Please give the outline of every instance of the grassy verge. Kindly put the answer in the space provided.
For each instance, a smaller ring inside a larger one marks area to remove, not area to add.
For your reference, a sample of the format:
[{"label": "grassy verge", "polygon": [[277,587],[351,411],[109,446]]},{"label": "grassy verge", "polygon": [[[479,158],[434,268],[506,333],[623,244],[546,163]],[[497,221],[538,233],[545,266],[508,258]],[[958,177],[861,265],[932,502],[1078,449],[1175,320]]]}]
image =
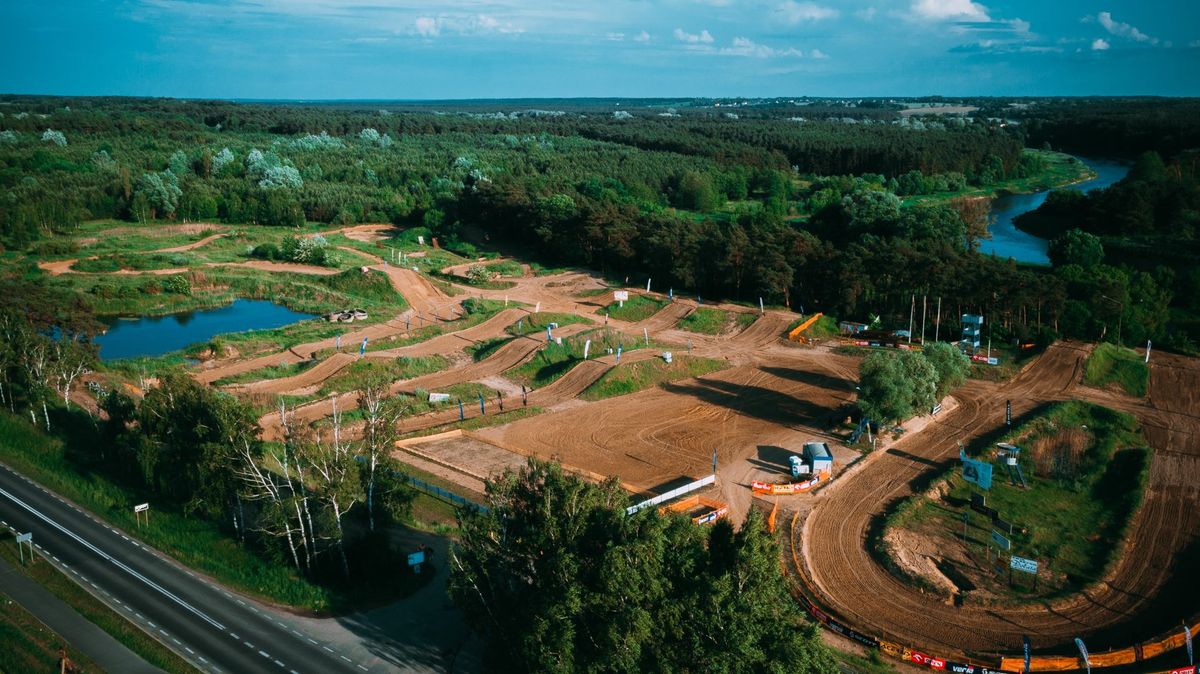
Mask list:
[{"label": "grassy verge", "polygon": [[[19,570],[24,575],[32,579],[77,611],[80,615],[99,627],[118,641],[151,664],[170,673],[190,673],[196,671],[191,665],[123,617],[101,602],[41,557],[33,564],[21,564],[11,534],[5,532],[0,537],[0,555]],[[5,656],[0,656],[0,671],[54,671],[47,668],[9,669],[4,666]],[[1,651],[10,651],[12,642],[3,637],[0,641],[6,645]],[[76,659],[75,654],[69,649],[73,659],[82,666],[82,661]],[[89,671],[99,671],[98,667],[93,664]],[[53,631],[45,630],[47,634],[53,636]]]},{"label": "grassy verge", "polygon": [[[1070,593],[1102,578],[1121,547],[1130,520],[1141,502],[1149,470],[1149,454],[1133,416],[1077,401],[1056,404],[999,438],[1023,448],[1018,459],[1030,487],[1025,490],[1010,484],[1003,464],[990,444],[980,448],[980,458],[993,463],[993,486],[987,493],[987,505],[997,510],[1001,518],[1014,524],[1011,553],[1042,562],[1041,588],[1034,594],[1025,584],[1015,590],[992,576],[971,577],[974,583],[1001,597],[1050,597]],[[962,480],[958,464],[936,480],[932,495],[915,495],[905,502],[888,518],[887,527],[903,527],[923,537],[938,539],[940,548],[963,547],[961,514],[976,488]],[[981,515],[973,513],[968,554],[982,558],[993,525]]]},{"label": "grassy verge", "polygon": [[557,312],[541,312],[529,315],[505,328],[505,332],[510,335],[518,336],[537,331],[544,331],[546,327],[556,323],[559,327],[572,324],[592,323],[590,321],[574,314]]},{"label": "grassy verge", "polygon": [[895,665],[885,659],[878,649],[870,649],[866,657],[846,652],[836,648],[830,648],[832,654],[842,667],[842,671],[848,674],[894,674],[897,670]]},{"label": "grassy verge", "polygon": [[611,318],[629,322],[636,322],[644,320],[652,316],[664,307],[668,302],[659,299],[642,295],[634,295],[623,303],[613,302],[605,307],[598,309],[596,313],[600,315],[608,314]]},{"label": "grassy verge", "polygon": [[1043,170],[1034,175],[1021,178],[1013,178],[980,187],[970,187],[966,190],[908,197],[904,198],[905,204],[918,203],[942,203],[958,197],[990,197],[1006,193],[1025,194],[1052,188],[1063,187],[1096,177],[1094,173],[1083,163],[1068,154],[1028,148],[1022,151],[1027,155],[1042,159],[1045,164]]},{"label": "grassy verge", "polygon": [[743,326],[739,320],[738,325],[744,327],[753,322],[755,316],[751,314],[736,313],[707,307],[700,307],[678,322],[677,327],[684,330],[701,334],[716,335],[727,330],[735,315],[740,320],[744,316],[749,319]]},{"label": "grassy verge", "polygon": [[646,347],[644,342],[607,328],[596,328],[564,339],[562,345],[550,343],[538,351],[531,360],[506,372],[506,376],[518,383],[537,388],[547,385],[558,379],[583,360],[583,352],[587,341],[592,340],[589,356],[598,356],[607,352],[610,348],[615,352],[620,346],[625,352]]},{"label": "grassy verge", "polygon": [[[166,506],[155,509],[154,526],[139,529],[133,519],[131,505],[153,499],[148,494],[116,482],[107,476],[103,459],[93,453],[91,428],[75,433],[77,439],[65,444],[61,439],[48,436],[7,412],[0,412],[0,459],[46,487],[72,501],[134,537],[178,560],[183,565],[213,577],[220,583],[269,601],[323,614],[352,608],[365,598],[380,595],[379,590],[368,588],[323,586],[301,576],[285,563],[270,561],[226,535],[213,522],[197,517],[188,517]],[[59,429],[71,423],[84,423],[56,411],[51,420]],[[400,596],[415,589],[410,587],[389,587],[388,591]]]},{"label": "grassy verge", "polygon": [[261,368],[222,378],[212,383],[217,387],[268,380],[281,379],[297,375],[310,368],[316,361],[309,360],[298,363],[286,363]]},{"label": "grassy verge", "polygon": [[1084,383],[1090,386],[1101,387],[1117,387],[1133,397],[1145,397],[1148,388],[1149,371],[1141,356],[1132,350],[1109,343],[1099,343],[1084,364]]},{"label": "grassy verge", "polygon": [[[465,430],[475,430],[505,424],[542,413],[542,408],[536,407],[520,407],[498,414],[492,414],[470,418],[463,421],[415,431],[402,435],[401,439],[421,437],[458,429]],[[462,401],[467,404],[465,397]]]},{"label": "grassy verge", "polygon": [[580,397],[586,400],[597,400],[637,392],[666,382],[695,377],[729,367],[727,361],[701,357],[675,356],[672,363],[667,363],[661,359],[657,358],[637,362],[611,369],[585,390]]},{"label": "grassy verge", "polygon": [[57,671],[59,663],[59,647],[65,648],[67,658],[83,671],[100,671],[98,666],[59,635],[48,628],[20,605],[0,592],[0,644],[5,645],[0,651],[0,672],[48,672]]}]

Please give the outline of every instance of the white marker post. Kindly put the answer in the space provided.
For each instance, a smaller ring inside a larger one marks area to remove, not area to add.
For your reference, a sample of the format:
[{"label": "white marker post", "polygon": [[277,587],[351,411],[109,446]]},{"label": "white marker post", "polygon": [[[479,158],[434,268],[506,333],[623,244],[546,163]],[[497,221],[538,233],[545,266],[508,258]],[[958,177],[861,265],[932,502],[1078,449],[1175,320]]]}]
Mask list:
[{"label": "white marker post", "polygon": [[34,561],[32,538],[32,532],[16,535],[16,540],[21,556],[21,561],[23,565],[25,563],[24,556],[24,545],[28,545],[30,552],[30,561]]},{"label": "white marker post", "polygon": [[540,302],[538,302],[535,306],[534,314],[540,313]]},{"label": "white marker post", "polygon": [[587,361],[589,353],[590,350],[591,340],[589,339],[585,341],[585,345],[583,353],[583,359]]},{"label": "white marker post", "polygon": [[760,311],[760,315],[761,315],[765,314],[764,303],[763,304],[763,299],[760,295],[759,299]]},{"label": "white marker post", "polygon": [[148,525],[149,509],[149,503],[144,503],[142,504],[135,505],[133,509],[137,523],[140,529],[142,522],[142,513],[146,514],[145,515],[146,524]]},{"label": "white marker post", "polygon": [[1147,343],[1144,363],[1148,363],[1149,361],[1152,345],[1150,340],[1148,340]]},{"label": "white marker post", "polygon": [[651,280],[652,279],[648,278],[646,288],[646,292],[649,293],[651,288]]}]

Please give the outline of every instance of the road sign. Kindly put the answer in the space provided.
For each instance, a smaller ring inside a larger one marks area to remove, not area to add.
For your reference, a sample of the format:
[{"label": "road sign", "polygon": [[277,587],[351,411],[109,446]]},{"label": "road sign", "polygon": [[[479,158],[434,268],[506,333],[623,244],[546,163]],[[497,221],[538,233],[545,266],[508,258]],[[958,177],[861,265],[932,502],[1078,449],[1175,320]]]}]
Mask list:
[{"label": "road sign", "polygon": [[16,535],[16,543],[24,543],[31,542],[32,538],[32,532]]},{"label": "road sign", "polygon": [[420,564],[425,561],[425,553],[423,550],[416,552],[410,553],[407,558],[409,566],[415,566]]},{"label": "road sign", "polygon": [[1010,568],[1014,570],[1036,575],[1038,571],[1038,561],[1015,556],[1010,557]]},{"label": "road sign", "polygon": [[150,508],[148,503],[144,503],[140,504],[134,506],[134,513],[140,513],[146,511]]},{"label": "road sign", "polygon": [[985,490],[990,489],[992,482],[992,466],[990,463],[967,458],[964,456],[962,459],[962,476],[965,481],[976,484],[981,488]]},{"label": "road sign", "polygon": [[993,542],[995,542],[998,547],[1004,550],[1008,550],[1011,549],[1011,543],[1009,539],[998,531],[992,531],[991,536]]}]

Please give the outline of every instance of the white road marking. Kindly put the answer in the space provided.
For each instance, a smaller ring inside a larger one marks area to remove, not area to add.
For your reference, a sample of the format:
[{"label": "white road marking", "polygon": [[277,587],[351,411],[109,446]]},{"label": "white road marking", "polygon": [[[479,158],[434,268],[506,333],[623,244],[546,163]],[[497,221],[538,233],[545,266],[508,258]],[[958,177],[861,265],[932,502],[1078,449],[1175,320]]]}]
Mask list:
[{"label": "white road marking", "polygon": [[322,646],[323,649],[331,653],[334,653],[334,651],[328,647],[326,646]]},{"label": "white road marking", "polygon": [[340,656],[340,658],[349,663],[352,662],[349,658],[343,655]]},{"label": "white road marking", "polygon": [[0,494],[8,498],[15,503],[37,517],[124,571],[165,596],[183,608],[187,610],[219,630],[225,630],[223,625],[164,588],[90,543],[50,518],[14,496],[6,490],[0,488]]},{"label": "white road marking", "polygon": [[257,651],[261,656],[265,658],[270,659],[270,655],[266,652],[262,650]]}]

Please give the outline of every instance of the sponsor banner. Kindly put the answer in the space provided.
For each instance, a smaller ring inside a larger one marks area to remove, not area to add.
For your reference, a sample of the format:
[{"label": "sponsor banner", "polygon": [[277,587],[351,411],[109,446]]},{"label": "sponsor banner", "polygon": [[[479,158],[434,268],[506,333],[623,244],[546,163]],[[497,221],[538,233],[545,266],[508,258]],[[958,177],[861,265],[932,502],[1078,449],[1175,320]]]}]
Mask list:
[{"label": "sponsor banner", "polygon": [[[1038,571],[1038,561],[1015,556],[1010,557],[1010,569],[1036,575]],[[1082,641],[1077,639],[1077,645],[1082,646]],[[1082,651],[1086,661],[1086,651]]]},{"label": "sponsor banner", "polygon": [[987,356],[985,355],[976,354],[971,356],[971,360],[977,362],[981,362],[986,363],[988,360]]},{"label": "sponsor banner", "polygon": [[804,492],[809,490],[816,486],[820,480],[820,473],[818,475],[804,482],[779,484],[754,481],[751,484],[752,491],[756,493],[772,495],[790,495]]},{"label": "sponsor banner", "polygon": [[991,536],[992,541],[1000,548],[1004,550],[1008,550],[1011,548],[1011,544],[1010,540],[998,531],[992,531]]},{"label": "sponsor banner", "polygon": [[964,663],[946,662],[944,671],[956,674],[1009,674],[996,669]]},{"label": "sponsor banner", "polygon": [[996,509],[980,504],[972,502],[971,507],[972,510],[994,520],[999,515]]},{"label": "sponsor banner", "polygon": [[867,341],[863,340],[855,340],[853,345],[865,347],[870,345],[871,344]]},{"label": "sponsor banner", "polygon": [[1006,521],[995,515],[992,516],[993,523],[996,528],[1000,530],[1011,532],[1013,528],[1012,524]]},{"label": "sponsor banner", "polygon": [[1171,670],[1170,674],[1200,674],[1197,671],[1197,667],[1193,666],[1189,666],[1187,667]]},{"label": "sponsor banner", "polygon": [[879,640],[879,647],[881,651],[888,655],[899,658],[903,658],[904,649],[900,645],[890,642]]},{"label": "sponsor banner", "polygon": [[976,484],[981,488],[985,490],[990,489],[992,482],[992,466],[989,462],[979,461],[962,456],[962,476],[965,481]]},{"label": "sponsor banner", "polygon": [[839,634],[852,640],[869,647],[876,647],[880,643],[875,638],[858,632],[848,627],[842,625],[832,620],[828,621],[828,627]]}]

